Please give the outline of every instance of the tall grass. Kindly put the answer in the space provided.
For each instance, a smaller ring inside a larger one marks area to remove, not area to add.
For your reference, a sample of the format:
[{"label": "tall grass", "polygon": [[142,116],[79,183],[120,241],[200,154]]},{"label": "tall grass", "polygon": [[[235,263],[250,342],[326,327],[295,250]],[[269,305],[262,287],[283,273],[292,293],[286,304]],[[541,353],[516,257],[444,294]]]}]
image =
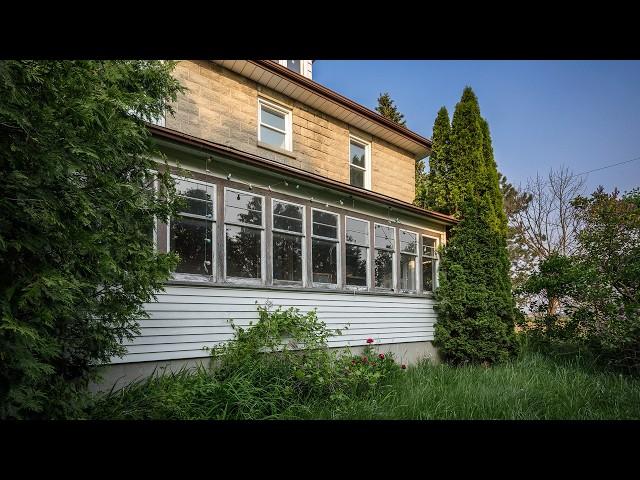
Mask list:
[{"label": "tall grass", "polygon": [[344,396],[336,400],[304,398],[288,390],[274,378],[270,388],[256,387],[251,380],[240,375],[221,384],[204,369],[191,373],[184,371],[150,379],[100,398],[93,411],[92,418],[149,419],[262,419],[266,418],[289,419],[578,419],[640,419],[640,379],[599,370],[578,358],[560,360],[534,352],[528,352],[512,362],[487,368],[480,366],[453,367],[423,362],[389,378],[388,383],[366,394]]}]

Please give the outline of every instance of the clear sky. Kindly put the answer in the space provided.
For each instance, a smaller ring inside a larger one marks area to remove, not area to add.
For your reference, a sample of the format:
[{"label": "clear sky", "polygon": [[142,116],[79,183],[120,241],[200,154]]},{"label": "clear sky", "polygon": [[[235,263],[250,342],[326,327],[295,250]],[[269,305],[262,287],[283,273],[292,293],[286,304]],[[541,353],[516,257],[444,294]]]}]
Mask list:
[{"label": "clear sky", "polygon": [[[576,174],[640,156],[640,61],[376,61],[316,60],[313,66],[314,80],[371,109],[376,107],[378,94],[387,90],[407,122],[407,127],[430,138],[436,113],[441,106],[446,106],[451,116],[465,86],[470,84],[479,98],[481,114],[488,120],[491,131],[495,157],[500,171],[516,185],[539,172],[546,173],[552,166],[565,165]],[[586,178],[587,191],[592,191],[601,183],[608,191],[616,187],[624,191],[640,185],[640,159],[633,162],[589,174]]]}]

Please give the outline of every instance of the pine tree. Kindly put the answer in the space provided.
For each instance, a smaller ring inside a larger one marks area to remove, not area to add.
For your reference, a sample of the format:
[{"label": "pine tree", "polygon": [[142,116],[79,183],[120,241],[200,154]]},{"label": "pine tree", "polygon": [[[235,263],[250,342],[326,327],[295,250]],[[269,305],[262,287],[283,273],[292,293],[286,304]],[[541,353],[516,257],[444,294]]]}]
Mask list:
[{"label": "pine tree", "polygon": [[404,119],[404,115],[398,111],[397,107],[394,105],[394,101],[392,100],[387,92],[386,92],[378,97],[378,106],[374,109],[384,117],[404,127],[406,122]]},{"label": "pine tree", "polygon": [[453,363],[482,362],[490,363],[505,360],[516,352],[514,325],[516,311],[512,296],[506,239],[507,225],[488,125],[481,116],[477,99],[471,88],[467,86],[455,110],[452,125],[449,149],[451,169],[447,177],[450,190],[450,211],[461,216],[461,222],[453,228],[449,242],[443,250],[440,266],[440,286],[436,293],[439,318],[436,327],[435,343],[440,349],[445,359]]},{"label": "pine tree", "polygon": [[447,109],[443,106],[439,111],[434,123],[432,139],[432,152],[429,158],[429,173],[416,177],[416,197],[415,204],[424,208],[448,214],[454,213],[451,208],[449,184],[451,172],[451,166],[449,150],[451,127]]}]

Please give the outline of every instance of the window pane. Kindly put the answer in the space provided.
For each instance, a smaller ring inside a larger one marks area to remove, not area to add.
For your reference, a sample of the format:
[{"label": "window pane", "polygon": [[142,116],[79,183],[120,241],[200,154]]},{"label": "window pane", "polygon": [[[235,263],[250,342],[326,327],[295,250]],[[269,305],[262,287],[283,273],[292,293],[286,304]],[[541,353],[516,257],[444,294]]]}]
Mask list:
[{"label": "window pane", "polygon": [[313,234],[324,237],[337,239],[337,230],[338,216],[334,214],[313,210]]},{"label": "window pane", "polygon": [[423,243],[423,256],[431,257],[435,257],[435,240],[427,237],[423,237],[422,239]]},{"label": "window pane", "polygon": [[262,225],[262,198],[254,195],[231,190],[227,190],[225,194],[225,221],[243,223],[253,225]]},{"label": "window pane", "polygon": [[302,237],[273,232],[273,278],[277,280],[302,281]]},{"label": "window pane", "polygon": [[323,240],[313,239],[312,244],[312,260],[313,282],[337,284],[337,243]]},{"label": "window pane", "polygon": [[359,187],[364,188],[364,185],[365,171],[352,167],[350,169],[350,183],[351,185]]},{"label": "window pane", "polygon": [[273,210],[274,214],[273,219],[273,228],[276,229],[291,231],[301,233],[303,232],[302,226],[303,208],[302,206],[298,206],[273,200]]},{"label": "window pane", "polygon": [[367,268],[368,248],[347,244],[346,247],[346,284],[356,286],[367,286]]},{"label": "window pane", "polygon": [[368,222],[350,218],[346,218],[346,241],[349,243],[355,243],[361,245],[369,245],[368,237],[369,235],[369,226]]},{"label": "window pane", "polygon": [[355,143],[351,141],[350,146],[350,162],[355,165],[364,168],[366,167],[365,160],[365,147]]},{"label": "window pane", "polygon": [[287,60],[287,68],[288,68],[298,73],[301,73],[301,61],[299,60]]},{"label": "window pane", "polygon": [[401,252],[412,253],[417,254],[417,234],[400,230],[400,248]]},{"label": "window pane", "polygon": [[430,259],[424,259],[424,257],[422,261],[423,269],[423,291],[432,291],[433,289],[434,261]]},{"label": "window pane", "polygon": [[[181,217],[178,217],[170,221],[170,250],[175,252],[180,256],[180,261],[176,269],[177,273],[184,273],[208,275],[212,275],[212,230],[213,223],[205,220]],[[204,262],[210,262],[207,266]]]},{"label": "window pane", "polygon": [[375,225],[375,247],[393,249],[395,249],[395,241],[394,228],[382,225]]},{"label": "window pane", "polygon": [[264,126],[260,126],[260,140],[268,144],[281,148],[286,148],[285,141],[285,134],[276,131],[268,128]]},{"label": "window pane", "polygon": [[213,200],[214,192],[213,186],[209,186],[203,185],[183,179],[175,178],[176,188],[178,194],[181,200],[181,212],[204,216],[210,215],[213,216]]},{"label": "window pane", "polygon": [[285,116],[283,113],[277,112],[266,107],[262,106],[261,122],[268,125],[283,131],[286,130],[285,125]]},{"label": "window pane", "polygon": [[255,278],[261,278],[261,231],[253,228],[233,226],[226,226],[226,275],[232,277]]},{"label": "window pane", "polygon": [[401,254],[400,265],[400,289],[404,290],[415,291],[416,289],[416,256],[405,254]]},{"label": "window pane", "polygon": [[376,250],[375,265],[375,286],[379,288],[384,288],[393,289],[393,252],[381,250]]}]

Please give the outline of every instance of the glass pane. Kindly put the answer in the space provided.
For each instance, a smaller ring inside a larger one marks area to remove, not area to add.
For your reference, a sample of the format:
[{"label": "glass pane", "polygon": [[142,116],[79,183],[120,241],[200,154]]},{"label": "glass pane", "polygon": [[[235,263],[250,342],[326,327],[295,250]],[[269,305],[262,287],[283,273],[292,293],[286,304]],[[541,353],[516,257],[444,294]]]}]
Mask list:
[{"label": "glass pane", "polygon": [[227,190],[225,194],[225,221],[243,223],[253,225],[262,225],[262,198],[254,195],[231,190]]},{"label": "glass pane", "polygon": [[273,232],[273,278],[277,280],[302,281],[302,237],[277,233]]},{"label": "glass pane", "polygon": [[178,195],[189,197],[202,200],[213,200],[213,187],[204,185],[187,180],[184,179],[174,178]]},{"label": "glass pane", "polygon": [[212,215],[206,218],[213,218],[213,203],[206,201],[191,199],[193,198],[180,197],[180,212],[203,216]]},{"label": "glass pane", "polygon": [[[212,275],[212,229],[213,223],[205,220],[181,217],[178,217],[170,221],[170,250],[175,252],[180,256],[180,261],[176,269],[177,273],[184,273],[208,275]],[[208,266],[205,262],[209,262]]]},{"label": "glass pane", "polygon": [[276,229],[291,231],[301,233],[303,232],[302,226],[303,208],[304,207],[275,201],[274,199],[273,204],[274,217],[273,218],[273,228]]},{"label": "glass pane", "polygon": [[244,227],[232,226],[226,225],[226,275],[232,277],[255,278],[261,278],[261,231],[256,229]]},{"label": "glass pane", "polygon": [[375,263],[375,286],[379,288],[384,288],[393,289],[393,252],[381,250],[376,250]]},{"label": "glass pane", "polygon": [[350,218],[346,218],[346,241],[349,243],[355,243],[361,245],[369,246],[368,234],[369,236],[369,226],[368,222]]},{"label": "glass pane", "polygon": [[299,60],[287,60],[287,68],[288,68],[298,73],[301,73],[301,61]]},{"label": "glass pane", "polygon": [[435,257],[435,240],[427,237],[422,236],[423,246],[423,256],[431,257]]},{"label": "glass pane", "polygon": [[375,225],[375,247],[384,248],[395,249],[395,241],[394,228],[382,225]]},{"label": "glass pane", "polygon": [[357,187],[364,188],[365,171],[352,167],[350,169],[350,184]]},{"label": "glass pane", "polygon": [[415,291],[416,289],[416,257],[412,255],[401,254],[400,265],[400,289],[404,290]]},{"label": "glass pane", "polygon": [[367,286],[367,268],[368,248],[347,244],[346,247],[346,284],[356,286]]},{"label": "glass pane", "polygon": [[423,291],[432,291],[433,289],[434,264],[434,261],[430,259],[422,259],[423,277]]},{"label": "glass pane", "polygon": [[417,234],[400,230],[400,248],[401,252],[413,253],[417,254],[418,247],[417,246]]},{"label": "glass pane", "polygon": [[312,260],[313,282],[337,284],[337,248],[338,244],[334,242],[315,239],[313,239],[312,246]]},{"label": "glass pane", "polygon": [[324,237],[337,239],[337,228],[338,216],[330,213],[318,211],[313,211],[313,234]]},{"label": "glass pane", "polygon": [[350,160],[352,164],[364,168],[366,167],[365,162],[365,147],[355,143],[351,141],[350,148]]},{"label": "glass pane", "polygon": [[285,114],[269,109],[268,107],[262,106],[261,123],[271,126],[280,130],[286,130],[285,125]]},{"label": "glass pane", "polygon": [[285,141],[285,134],[270,129],[264,126],[260,126],[260,137],[261,141],[273,146],[284,149],[286,148]]}]

